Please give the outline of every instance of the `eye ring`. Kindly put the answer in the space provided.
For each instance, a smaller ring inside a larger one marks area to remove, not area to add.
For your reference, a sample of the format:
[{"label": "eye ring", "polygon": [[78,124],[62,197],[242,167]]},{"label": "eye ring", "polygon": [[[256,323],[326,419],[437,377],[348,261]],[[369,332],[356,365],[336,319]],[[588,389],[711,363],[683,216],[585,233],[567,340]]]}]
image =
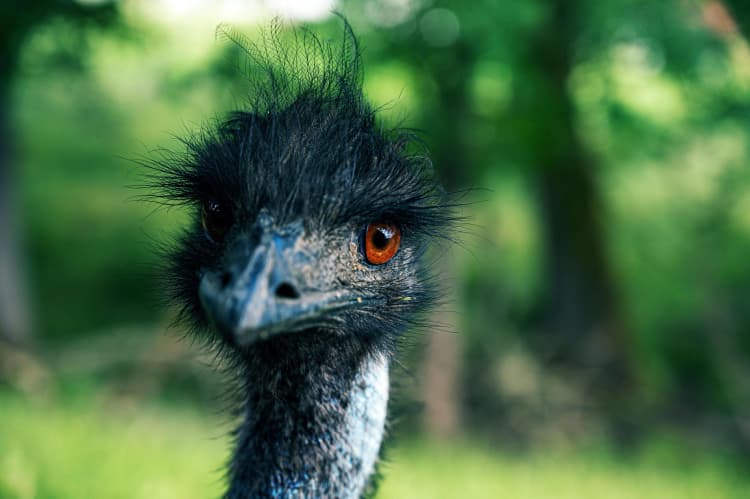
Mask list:
[{"label": "eye ring", "polygon": [[214,199],[209,199],[201,206],[201,224],[204,230],[205,235],[209,241],[216,243],[220,242],[225,236],[232,224],[232,219],[230,211],[225,208],[221,203]]},{"label": "eye ring", "polygon": [[397,225],[390,223],[377,222],[368,224],[365,232],[364,243],[364,252],[367,262],[374,265],[381,265],[386,263],[392,259],[398,251],[400,245],[401,231]]}]

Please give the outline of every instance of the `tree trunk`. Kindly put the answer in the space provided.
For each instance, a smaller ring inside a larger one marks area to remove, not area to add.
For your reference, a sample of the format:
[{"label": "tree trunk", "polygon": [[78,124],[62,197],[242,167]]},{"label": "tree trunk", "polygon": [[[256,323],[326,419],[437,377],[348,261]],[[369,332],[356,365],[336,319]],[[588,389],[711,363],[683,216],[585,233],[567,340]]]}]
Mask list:
[{"label": "tree trunk", "polygon": [[[422,368],[422,379],[421,386],[422,396],[425,404],[424,423],[426,431],[432,436],[442,440],[447,440],[457,436],[461,429],[461,412],[460,385],[461,361],[463,357],[462,340],[457,325],[457,314],[443,308],[439,309],[433,320],[438,325],[438,329],[430,334]],[[458,282],[456,275],[455,261],[448,252],[441,261],[439,272],[445,282]],[[446,301],[450,304],[457,302],[458,296],[457,289],[446,295]]]},{"label": "tree trunk", "polygon": [[537,347],[543,357],[573,376],[579,376],[584,386],[610,417],[621,413],[622,401],[631,387],[630,354],[616,286],[606,245],[604,210],[595,176],[595,164],[577,135],[574,106],[567,89],[568,77],[573,67],[574,46],[579,30],[579,3],[574,0],[550,0],[548,18],[529,45],[528,61],[529,77],[520,84],[526,88],[519,88],[519,112],[525,116],[526,134],[537,192],[545,251],[547,286],[544,309],[545,323]]},{"label": "tree trunk", "polygon": [[18,172],[16,168],[13,148],[14,138],[11,123],[11,82],[17,69],[18,59],[25,40],[35,27],[55,17],[66,18],[82,25],[88,21],[103,27],[116,21],[118,11],[116,2],[105,2],[100,5],[89,5],[73,0],[1,0],[0,5],[0,339],[24,344],[31,341],[32,324],[26,284],[21,239],[21,215],[18,202]]},{"label": "tree trunk", "polygon": [[10,72],[0,68],[0,338],[14,343],[27,344],[31,339],[31,326],[22,253],[20,249],[20,214],[18,208],[17,172],[14,166],[15,157],[13,147],[14,139],[10,119]]},{"label": "tree trunk", "polygon": [[[438,105],[431,109],[438,110],[439,116],[425,116],[424,128],[430,132],[432,158],[448,190],[453,191],[466,184],[470,176],[469,141],[468,136],[472,133],[467,75],[473,65],[474,54],[467,44],[460,40],[454,45],[444,50],[438,61],[432,63],[434,81],[438,82]],[[430,335],[422,367],[422,396],[425,404],[424,423],[426,431],[435,438],[444,439],[455,437],[461,430],[461,401],[460,392],[461,362],[463,351],[458,314],[440,309],[434,319],[440,329]],[[459,283],[454,254],[447,250],[440,258],[441,266],[439,273],[442,280],[455,287]],[[445,299],[449,308],[458,303],[460,293],[457,289],[449,288]]]}]

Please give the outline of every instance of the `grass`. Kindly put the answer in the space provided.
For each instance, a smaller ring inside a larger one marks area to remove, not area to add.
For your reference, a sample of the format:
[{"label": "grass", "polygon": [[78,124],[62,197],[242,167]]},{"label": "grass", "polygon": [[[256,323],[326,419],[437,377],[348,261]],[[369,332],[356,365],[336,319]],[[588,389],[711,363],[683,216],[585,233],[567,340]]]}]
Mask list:
[{"label": "grass", "polygon": [[[672,456],[657,457],[647,453],[632,460],[624,461],[602,451],[535,452],[530,455],[517,456],[465,444],[449,447],[424,442],[410,444],[397,449],[384,481],[381,497],[468,498],[633,499],[746,498],[750,487],[750,479],[743,476],[729,463],[708,459],[679,466]],[[665,457],[670,463],[662,462]]]},{"label": "grass", "polygon": [[[217,423],[215,418],[187,406],[134,403],[125,399],[90,395],[63,397],[63,401],[31,401],[16,394],[0,391],[0,498],[7,499],[104,497],[136,499],[202,498],[219,497],[223,488],[221,471],[227,451],[226,427]],[[540,450],[520,456],[468,442],[446,445],[420,440],[399,443],[386,463],[379,498],[614,498],[746,498],[750,485],[750,477],[727,459],[681,452],[675,445],[659,445],[626,460],[602,450],[544,452]]]}]

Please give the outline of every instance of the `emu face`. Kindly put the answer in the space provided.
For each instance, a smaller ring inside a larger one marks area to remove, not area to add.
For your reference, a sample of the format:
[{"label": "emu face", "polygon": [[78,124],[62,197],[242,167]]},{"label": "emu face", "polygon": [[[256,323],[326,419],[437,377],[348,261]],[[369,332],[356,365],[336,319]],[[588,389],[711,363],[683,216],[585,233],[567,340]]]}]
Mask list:
[{"label": "emu face", "polygon": [[342,86],[335,96],[305,93],[282,109],[256,113],[235,113],[214,131],[185,142],[192,154],[178,164],[159,165],[169,174],[163,182],[172,196],[194,206],[194,223],[181,242],[172,269],[175,294],[194,324],[212,327],[226,343],[240,349],[282,334],[301,335],[313,330],[351,336],[382,349],[390,349],[414,315],[432,296],[432,287],[420,262],[429,238],[446,230],[448,219],[440,191],[431,176],[431,165],[425,157],[406,153],[411,136],[403,132],[385,132],[377,126],[372,111],[364,104],[358,87]]},{"label": "emu face", "polygon": [[[215,260],[198,270],[198,293],[205,317],[230,341],[242,347],[281,334],[317,329],[367,334],[390,330],[405,311],[401,302],[410,300],[419,291],[415,254],[420,251],[408,237],[401,243],[401,224],[388,218],[379,218],[367,223],[356,219],[343,223],[327,219],[324,205],[319,203],[321,212],[317,223],[275,213],[266,208],[228,220],[214,220],[209,210],[226,211],[212,198],[202,209],[202,227],[209,244],[217,245]],[[376,324],[378,316],[389,317],[391,323]],[[228,232],[218,236],[216,226]],[[333,190],[346,187],[332,185]]]},{"label": "emu face", "polygon": [[[376,293],[350,283],[357,282],[363,283],[384,277],[382,273],[364,273],[363,258],[358,250],[357,233],[351,230],[317,230],[307,234],[302,219],[282,226],[277,226],[272,215],[266,210],[262,210],[249,230],[240,229],[225,253],[214,268],[206,268],[201,273],[199,294],[204,310],[216,327],[241,346],[278,334],[305,330],[314,327],[338,326],[347,310],[352,311],[364,306],[382,306],[386,301]],[[395,246],[397,238],[392,236],[384,245]]]}]

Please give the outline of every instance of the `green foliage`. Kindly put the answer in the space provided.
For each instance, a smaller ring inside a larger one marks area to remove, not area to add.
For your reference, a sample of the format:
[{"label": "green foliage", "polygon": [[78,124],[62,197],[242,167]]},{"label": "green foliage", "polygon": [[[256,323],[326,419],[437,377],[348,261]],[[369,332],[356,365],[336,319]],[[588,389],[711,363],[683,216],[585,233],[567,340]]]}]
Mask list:
[{"label": "green foliage", "polygon": [[[750,400],[748,357],[750,353],[750,264],[750,174],[747,166],[750,113],[750,50],[740,36],[717,33],[705,24],[700,2],[576,1],[577,15],[570,26],[555,15],[553,1],[405,2],[344,2],[343,9],[362,38],[366,94],[383,109],[383,121],[421,128],[436,159],[436,167],[451,189],[474,188],[464,212],[472,223],[452,266],[458,275],[458,314],[465,352],[463,398],[473,431],[493,431],[509,406],[518,405],[500,383],[507,350],[545,332],[543,300],[551,288],[547,273],[549,249],[537,175],[552,155],[575,141],[590,159],[588,171],[601,202],[594,216],[602,221],[604,242],[628,335],[627,347],[639,388],[631,403],[645,424],[676,413],[691,418],[743,419]],[[134,161],[159,146],[180,147],[169,135],[199,130],[202,123],[244,102],[247,84],[238,48],[214,39],[214,25],[176,29],[171,19],[150,19],[128,6],[132,35],[129,40],[106,31],[91,32],[61,21],[41,25],[25,40],[12,100],[21,160],[25,236],[40,343],[44,346],[93,334],[107,334],[115,325],[163,321],[156,243],[166,240],[184,222],[184,213],[133,201],[144,170]],[[534,49],[544,33],[556,35],[567,49],[569,72],[552,83],[537,62]],[[743,2],[729,2],[741,30],[748,22]],[[338,36],[339,24],[329,21],[313,28],[324,35]],[[568,110],[549,104],[562,96],[571,102]],[[565,113],[570,111],[572,127],[563,131]],[[256,27],[238,29],[255,37]],[[81,56],[81,36],[89,50]]]},{"label": "green foliage", "polygon": [[[630,357],[639,385],[639,398],[631,402],[645,421],[659,413],[681,413],[700,421],[704,414],[741,414],[750,394],[745,383],[749,326],[745,311],[750,277],[747,255],[748,126],[750,57],[746,40],[711,27],[702,2],[577,1],[501,2],[460,3],[446,0],[432,3],[407,2],[414,10],[407,20],[389,24],[372,17],[360,22],[377,26],[364,43],[376,47],[368,53],[378,63],[412,67],[402,80],[406,93],[420,96],[414,120],[425,131],[442,173],[452,186],[479,186],[490,191],[468,212],[479,233],[466,244],[474,254],[460,259],[459,272],[463,279],[461,318],[466,347],[464,395],[471,414],[482,413],[488,426],[514,401],[496,385],[504,353],[519,337],[524,341],[541,330],[544,345],[553,342],[554,335],[544,333],[546,315],[543,298],[555,286],[547,273],[552,244],[545,234],[544,201],[536,177],[560,156],[571,169],[584,158],[601,202],[593,218],[602,221],[605,250],[628,336],[625,357]],[[448,9],[458,20],[461,35],[452,46],[435,46],[423,24],[434,9]],[[563,194],[575,179],[561,175],[555,190]],[[731,1],[741,29],[748,10]],[[562,117],[572,112],[572,130]],[[569,348],[584,351],[587,344],[575,343]],[[567,297],[554,294],[553,302],[563,302]],[[572,111],[560,105],[570,98]],[[573,195],[563,209],[577,201]]]}]

